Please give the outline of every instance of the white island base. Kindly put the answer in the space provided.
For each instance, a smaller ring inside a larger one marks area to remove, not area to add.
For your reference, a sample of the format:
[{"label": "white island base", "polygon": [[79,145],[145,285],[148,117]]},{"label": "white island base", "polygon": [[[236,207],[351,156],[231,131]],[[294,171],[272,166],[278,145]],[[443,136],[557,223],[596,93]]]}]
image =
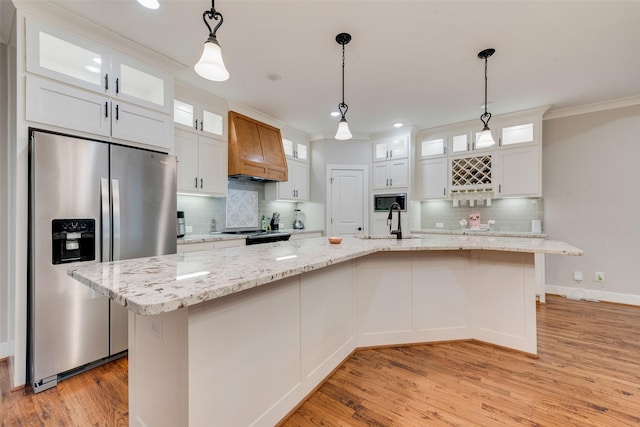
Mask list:
[{"label": "white island base", "polygon": [[475,339],[536,355],[535,274],[534,253],[480,250],[442,251],[380,252],[291,277],[232,295],[158,315],[129,314],[129,387],[130,425],[154,427],[167,426],[273,426],[289,413],[358,347]]}]

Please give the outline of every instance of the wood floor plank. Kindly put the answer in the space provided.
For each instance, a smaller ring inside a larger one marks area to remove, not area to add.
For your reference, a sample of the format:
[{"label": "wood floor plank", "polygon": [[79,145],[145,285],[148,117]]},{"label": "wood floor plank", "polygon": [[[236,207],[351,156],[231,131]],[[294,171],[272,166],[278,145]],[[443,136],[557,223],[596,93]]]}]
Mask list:
[{"label": "wood floor plank", "polygon": [[[640,307],[570,300],[548,294],[547,303],[537,306],[538,358],[475,341],[456,342],[360,350],[355,353],[287,419],[280,422],[281,426],[354,426],[529,426],[640,426]],[[128,426],[127,362],[125,358],[60,382],[56,388],[34,395],[29,388],[11,391],[7,360],[0,361],[0,422],[2,427],[49,426]]]}]

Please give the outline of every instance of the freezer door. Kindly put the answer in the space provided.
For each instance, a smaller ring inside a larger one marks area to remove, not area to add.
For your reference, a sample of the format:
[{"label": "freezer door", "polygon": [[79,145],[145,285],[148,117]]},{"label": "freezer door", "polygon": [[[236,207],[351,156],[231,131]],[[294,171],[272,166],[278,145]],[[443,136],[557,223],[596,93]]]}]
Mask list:
[{"label": "freezer door", "polygon": [[30,147],[30,164],[29,291],[29,376],[32,383],[108,356],[108,300],[67,275],[67,271],[74,263],[52,264],[53,229],[53,219],[95,219],[95,262],[100,260],[101,196],[100,187],[101,177],[108,177],[108,144],[41,132],[33,132]]},{"label": "freezer door", "polygon": [[[113,260],[118,260],[176,253],[177,240],[176,235],[176,158],[169,155],[120,146],[111,145],[111,173]],[[114,354],[127,348],[127,313],[123,308],[112,304],[111,313],[111,353]]]}]

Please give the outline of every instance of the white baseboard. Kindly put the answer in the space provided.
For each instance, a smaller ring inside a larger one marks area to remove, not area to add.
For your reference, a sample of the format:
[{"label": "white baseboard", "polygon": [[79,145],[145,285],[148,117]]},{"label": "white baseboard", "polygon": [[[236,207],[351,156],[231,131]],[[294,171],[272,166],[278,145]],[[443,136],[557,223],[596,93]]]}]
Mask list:
[{"label": "white baseboard", "polygon": [[573,287],[545,284],[545,292],[549,294],[553,294],[565,296],[572,299],[583,299],[597,301],[602,301],[640,306],[640,295],[625,294],[605,291],[601,290],[586,289]]},{"label": "white baseboard", "polygon": [[6,342],[0,342],[0,359],[2,359],[13,355],[13,341],[10,341]]}]

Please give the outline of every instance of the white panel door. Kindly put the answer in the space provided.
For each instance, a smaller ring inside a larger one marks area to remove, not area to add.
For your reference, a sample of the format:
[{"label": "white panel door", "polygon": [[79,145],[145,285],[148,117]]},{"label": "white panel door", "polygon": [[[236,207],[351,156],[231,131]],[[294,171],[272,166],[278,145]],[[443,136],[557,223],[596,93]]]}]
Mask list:
[{"label": "white panel door", "polygon": [[330,196],[331,204],[331,217],[329,234],[334,236],[362,234],[364,229],[364,174],[363,170],[350,169],[332,169],[331,174]]}]

